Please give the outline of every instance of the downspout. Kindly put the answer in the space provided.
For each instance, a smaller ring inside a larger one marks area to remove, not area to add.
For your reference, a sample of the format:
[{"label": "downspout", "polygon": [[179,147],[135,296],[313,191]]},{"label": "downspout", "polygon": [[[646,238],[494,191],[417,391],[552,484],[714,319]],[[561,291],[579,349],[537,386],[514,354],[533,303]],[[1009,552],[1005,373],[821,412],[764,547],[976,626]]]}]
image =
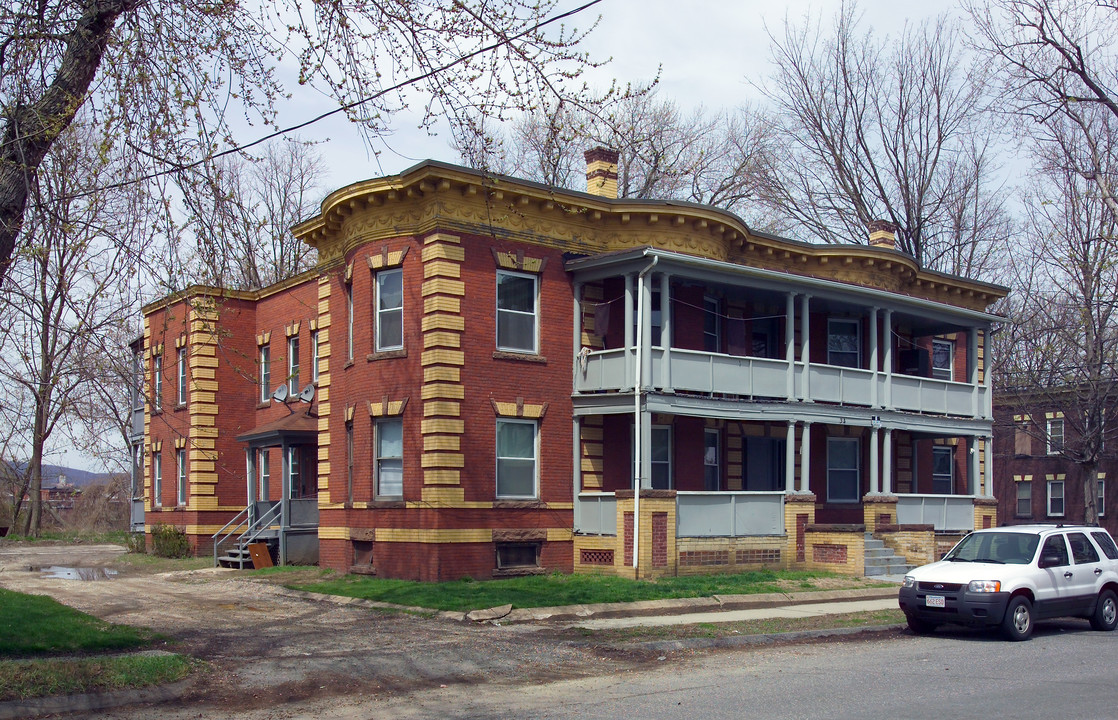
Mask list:
[{"label": "downspout", "polygon": [[[636,336],[634,402],[634,478],[635,482],[633,532],[633,566],[635,576],[638,569],[639,557],[639,503],[640,493],[642,486],[641,470],[643,466],[641,441],[642,435],[641,410],[641,398],[643,390],[642,363],[642,350],[645,338],[643,325],[644,295],[644,281],[647,274],[657,265],[659,257],[654,255],[651,261],[638,275],[637,290]],[[645,257],[648,252],[647,247],[644,252]]]}]

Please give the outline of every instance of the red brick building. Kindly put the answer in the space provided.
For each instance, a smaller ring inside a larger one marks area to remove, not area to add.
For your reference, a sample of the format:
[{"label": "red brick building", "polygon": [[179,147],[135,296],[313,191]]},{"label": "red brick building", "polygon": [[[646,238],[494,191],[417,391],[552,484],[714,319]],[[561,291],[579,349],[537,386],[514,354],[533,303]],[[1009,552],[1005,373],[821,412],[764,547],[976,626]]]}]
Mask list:
[{"label": "red brick building", "polygon": [[181,526],[200,553],[236,528],[224,549],[255,534],[274,545],[280,561],[313,561],[337,569],[430,580],[553,570],[655,575],[774,565],[822,566],[860,572],[871,554],[867,531],[908,557],[927,551],[932,534],[963,531],[995,520],[986,450],[992,426],[983,346],[992,317],[986,310],[1006,289],[922,269],[894,247],[891,227],[874,227],[869,246],[816,246],[754,231],[732,214],[705,205],[616,199],[616,157],[588,152],[588,193],[573,192],[429,161],[396,176],[348,185],[325,198],[321,213],[293,230],[320,253],[315,271],[251,294],[198,286],[145,307],[143,353],[148,390],[142,458],[147,522]]}]

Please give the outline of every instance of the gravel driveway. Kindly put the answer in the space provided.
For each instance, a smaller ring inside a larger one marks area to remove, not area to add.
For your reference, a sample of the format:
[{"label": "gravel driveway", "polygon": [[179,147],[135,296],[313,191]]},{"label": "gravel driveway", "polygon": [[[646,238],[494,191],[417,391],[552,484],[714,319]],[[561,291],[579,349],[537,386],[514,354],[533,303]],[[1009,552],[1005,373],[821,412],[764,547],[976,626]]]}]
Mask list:
[{"label": "gravel driveway", "polygon": [[51,578],[38,569],[52,565],[98,567],[110,565],[124,549],[116,546],[35,546],[0,544],[0,587],[47,596],[111,622],[146,627],[173,638],[168,647],[207,660],[213,669],[199,678],[183,700],[186,704],[219,706],[223,711],[261,708],[314,697],[352,695],[388,697],[443,686],[480,683],[508,686],[615,673],[656,661],[655,657],[587,646],[566,631],[528,626],[478,625],[345,605],[298,596],[272,584],[250,581],[236,571],[210,570],[157,574],[125,571],[109,580],[88,581]]}]

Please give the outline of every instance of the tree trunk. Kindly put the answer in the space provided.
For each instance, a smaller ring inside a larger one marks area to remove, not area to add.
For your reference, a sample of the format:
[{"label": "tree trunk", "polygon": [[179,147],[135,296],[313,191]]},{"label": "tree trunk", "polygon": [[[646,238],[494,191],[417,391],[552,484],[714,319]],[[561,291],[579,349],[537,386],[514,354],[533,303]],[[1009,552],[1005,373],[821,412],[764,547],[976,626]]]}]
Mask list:
[{"label": "tree trunk", "polygon": [[1084,506],[1084,515],[1083,520],[1084,524],[1097,524],[1098,518],[1097,498],[1098,496],[1097,461],[1080,463],[1082,482]]}]

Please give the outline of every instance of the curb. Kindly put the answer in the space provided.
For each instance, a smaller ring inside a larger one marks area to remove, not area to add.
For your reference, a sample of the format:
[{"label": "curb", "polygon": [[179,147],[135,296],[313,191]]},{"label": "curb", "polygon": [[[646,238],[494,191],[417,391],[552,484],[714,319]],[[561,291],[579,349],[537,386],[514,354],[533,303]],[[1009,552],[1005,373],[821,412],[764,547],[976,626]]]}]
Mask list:
[{"label": "curb", "polygon": [[159,703],[178,699],[191,684],[193,679],[189,678],[171,684],[131,690],[125,690],[65,696],[59,696],[0,702],[0,720],[12,720],[50,714],[85,712],[93,712],[126,705],[145,703]]},{"label": "curb", "polygon": [[749,646],[771,645],[782,642],[794,642],[802,640],[896,631],[903,631],[907,626],[903,624],[798,631],[752,635],[728,636],[713,638],[697,638],[685,640],[640,642],[615,645],[619,647],[637,647],[652,651],[668,652],[686,650],[742,647]]}]

